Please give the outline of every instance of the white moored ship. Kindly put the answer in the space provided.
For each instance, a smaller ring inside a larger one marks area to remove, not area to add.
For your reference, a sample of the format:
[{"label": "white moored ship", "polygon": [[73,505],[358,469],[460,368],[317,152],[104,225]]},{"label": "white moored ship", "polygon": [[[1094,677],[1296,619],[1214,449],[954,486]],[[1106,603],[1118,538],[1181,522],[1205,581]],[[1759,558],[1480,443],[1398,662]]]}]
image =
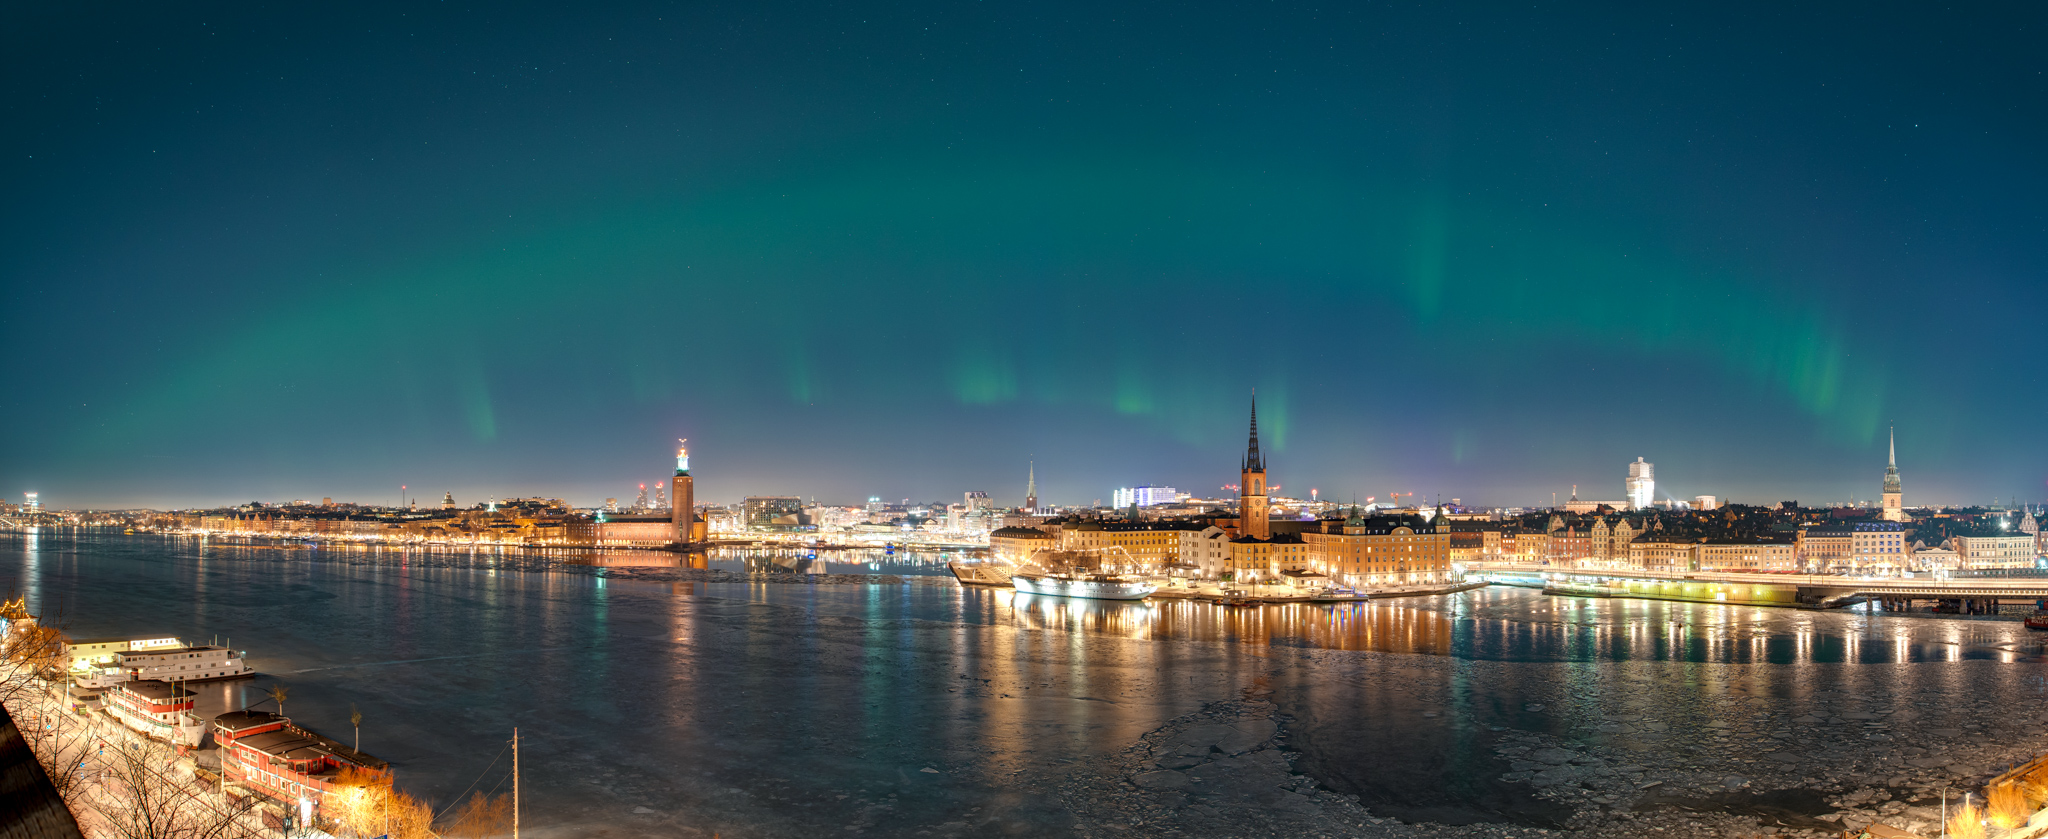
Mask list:
[{"label": "white moored ship", "polygon": [[247,663],[242,653],[222,646],[203,645],[118,653],[113,663],[91,666],[75,671],[74,680],[81,688],[104,689],[129,681],[155,679],[170,682],[200,682],[252,677],[257,674]]},{"label": "white moored ship", "polygon": [[1012,585],[1020,592],[1045,595],[1111,600],[1141,600],[1152,594],[1157,587],[1150,583],[1135,581],[1108,575],[1018,574],[1011,578]]},{"label": "white moored ship", "polygon": [[948,564],[948,568],[963,585],[972,585],[1002,587],[1011,587],[1012,578],[1020,572],[1014,564],[1001,560],[992,559],[983,561],[952,560]]},{"label": "white moored ship", "polygon": [[125,725],[149,737],[187,748],[197,747],[204,733],[206,725],[193,712],[195,697],[180,684],[151,679],[124,682],[105,694],[106,710]]}]

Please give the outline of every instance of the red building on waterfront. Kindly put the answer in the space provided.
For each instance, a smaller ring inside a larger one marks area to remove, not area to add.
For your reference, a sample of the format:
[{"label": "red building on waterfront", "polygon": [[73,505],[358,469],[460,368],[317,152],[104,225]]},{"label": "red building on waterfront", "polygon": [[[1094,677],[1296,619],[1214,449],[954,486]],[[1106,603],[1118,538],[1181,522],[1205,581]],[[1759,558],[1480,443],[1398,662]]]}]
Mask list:
[{"label": "red building on waterfront", "polygon": [[338,742],[291,724],[288,718],[272,713],[246,710],[222,714],[214,720],[214,737],[220,749],[222,771],[226,780],[288,805],[303,797],[316,801],[334,791],[342,770],[351,767],[388,775],[388,764]]}]

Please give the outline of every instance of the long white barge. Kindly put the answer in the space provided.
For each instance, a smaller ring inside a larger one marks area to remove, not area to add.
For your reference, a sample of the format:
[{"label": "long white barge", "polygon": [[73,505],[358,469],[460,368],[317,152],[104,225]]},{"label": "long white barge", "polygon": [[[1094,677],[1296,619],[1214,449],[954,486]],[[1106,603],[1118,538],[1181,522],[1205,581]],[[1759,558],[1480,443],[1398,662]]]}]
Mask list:
[{"label": "long white barge", "polygon": [[1017,574],[1010,579],[1017,591],[1034,594],[1093,599],[1130,601],[1141,600],[1151,595],[1158,587],[1150,583],[1128,580],[1106,575],[1071,576],[1046,574]]}]

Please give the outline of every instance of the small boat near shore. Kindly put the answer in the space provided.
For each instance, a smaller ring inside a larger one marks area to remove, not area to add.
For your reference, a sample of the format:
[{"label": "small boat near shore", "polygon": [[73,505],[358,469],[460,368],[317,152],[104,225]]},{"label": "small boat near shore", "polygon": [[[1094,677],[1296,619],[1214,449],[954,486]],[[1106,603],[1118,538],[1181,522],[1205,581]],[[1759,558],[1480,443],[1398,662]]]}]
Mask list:
[{"label": "small boat near shore", "polygon": [[2024,624],[2029,630],[2048,630],[2048,612],[2036,612],[2025,617]]}]

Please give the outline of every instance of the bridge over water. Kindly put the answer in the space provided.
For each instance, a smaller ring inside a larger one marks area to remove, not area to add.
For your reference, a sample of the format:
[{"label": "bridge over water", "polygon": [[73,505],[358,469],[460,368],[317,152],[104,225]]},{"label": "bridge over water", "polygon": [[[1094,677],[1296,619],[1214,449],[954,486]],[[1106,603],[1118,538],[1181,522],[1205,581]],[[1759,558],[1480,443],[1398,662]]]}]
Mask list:
[{"label": "bridge over water", "polygon": [[2048,578],[1973,578],[1953,579],[1757,573],[1568,569],[1552,566],[1485,564],[1473,567],[1471,573],[1499,583],[1539,587],[1551,593],[1586,596],[1627,597],[1814,608],[1832,608],[1866,600],[1879,601],[1889,610],[1904,610],[1917,600],[1948,604],[1965,613],[1993,613],[2001,603],[2029,604],[2048,599]]}]

